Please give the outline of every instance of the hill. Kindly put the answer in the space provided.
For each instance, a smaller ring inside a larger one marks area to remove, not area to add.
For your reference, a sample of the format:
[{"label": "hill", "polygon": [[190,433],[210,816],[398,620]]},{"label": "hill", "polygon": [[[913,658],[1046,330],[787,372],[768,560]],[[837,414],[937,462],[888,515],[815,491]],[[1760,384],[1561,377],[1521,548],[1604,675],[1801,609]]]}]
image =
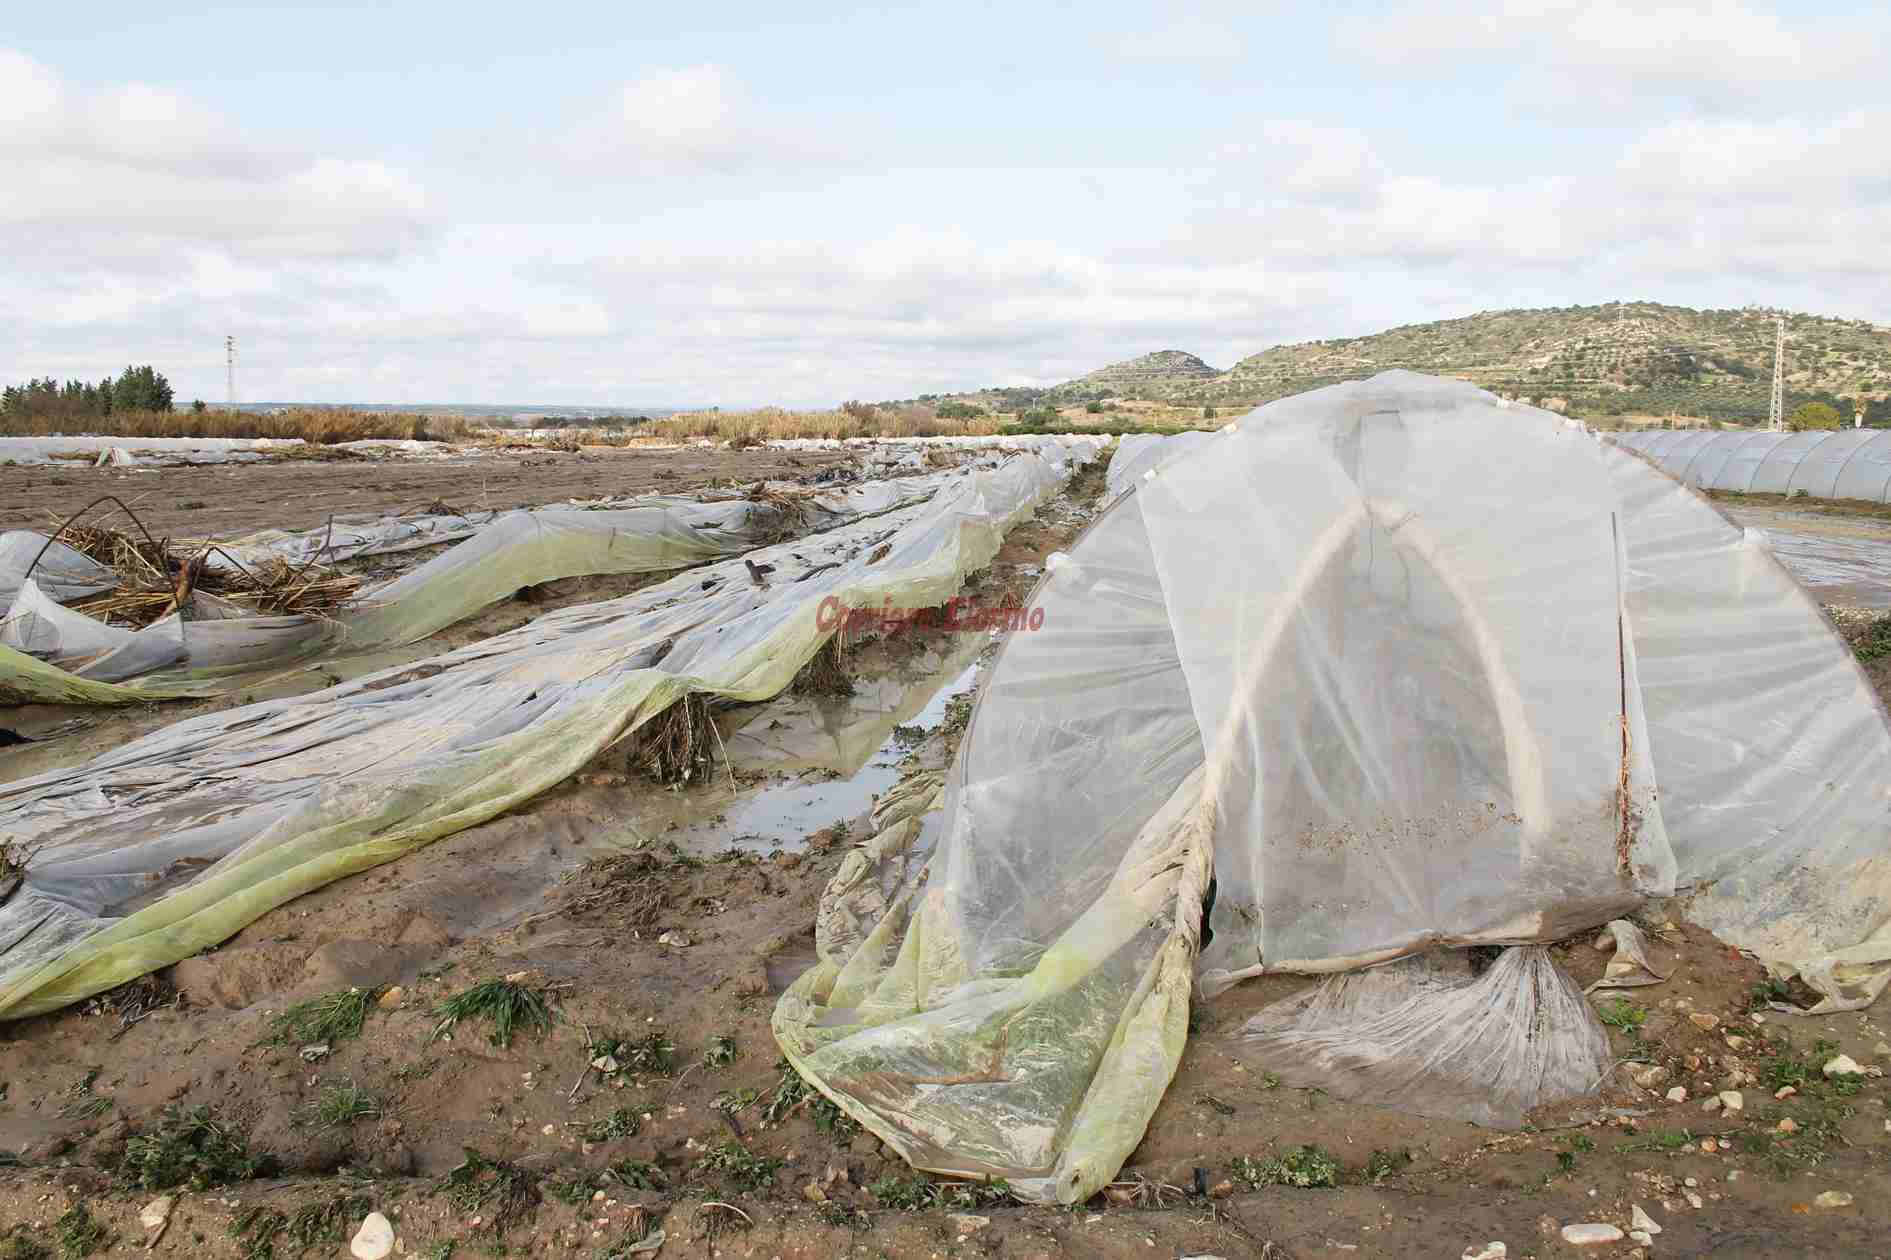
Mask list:
[{"label": "hill", "polygon": [[[1119,363],[1044,391],[984,391],[984,396],[1035,393],[1040,401],[1064,404],[1111,398],[1236,408],[1394,368],[1460,377],[1509,396],[1526,398],[1585,416],[1677,414],[1748,423],[1764,421],[1769,411],[1775,313],[1764,309],[1706,310],[1637,302],[1578,307],[1496,311],[1392,329],[1367,336],[1269,347],[1218,374],[1190,353],[1166,351]],[[1828,401],[1850,420],[1855,397],[1870,396],[1869,423],[1891,424],[1891,330],[1858,321],[1787,312],[1787,410],[1805,401]]]}]

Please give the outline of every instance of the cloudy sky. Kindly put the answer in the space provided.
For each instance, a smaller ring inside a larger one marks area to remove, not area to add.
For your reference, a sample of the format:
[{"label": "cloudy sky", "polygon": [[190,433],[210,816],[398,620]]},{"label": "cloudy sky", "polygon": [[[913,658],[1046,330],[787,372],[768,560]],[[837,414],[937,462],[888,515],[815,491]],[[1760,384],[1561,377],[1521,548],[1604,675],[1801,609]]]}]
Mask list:
[{"label": "cloudy sky", "polygon": [[1371,6],[953,3],[919,5],[535,3],[190,5],[100,2],[11,6],[0,35],[0,378],[102,375],[135,360],[167,371],[183,397],[223,398],[222,337],[240,340],[239,396],[251,400],[820,405],[998,383],[1049,383],[1152,348],[1188,348],[1220,367],[1275,342],[1348,335],[1484,309],[1644,298],[1700,306],[1772,305],[1891,322],[1891,7],[1772,6],[1756,0],[1483,0]]}]

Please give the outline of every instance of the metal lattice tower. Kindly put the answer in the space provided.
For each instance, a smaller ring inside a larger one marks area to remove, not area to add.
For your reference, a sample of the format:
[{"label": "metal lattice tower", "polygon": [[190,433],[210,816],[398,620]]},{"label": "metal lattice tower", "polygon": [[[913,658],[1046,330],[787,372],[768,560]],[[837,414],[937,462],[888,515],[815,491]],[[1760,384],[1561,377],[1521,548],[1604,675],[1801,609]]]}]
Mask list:
[{"label": "metal lattice tower", "polygon": [[227,404],[233,407],[236,401],[235,380],[235,370],[236,352],[234,336],[226,336],[226,370]]},{"label": "metal lattice tower", "polygon": [[1772,384],[1769,427],[1776,431],[1784,429],[1783,408],[1783,374],[1785,325],[1784,316],[1776,316],[1776,340]]}]

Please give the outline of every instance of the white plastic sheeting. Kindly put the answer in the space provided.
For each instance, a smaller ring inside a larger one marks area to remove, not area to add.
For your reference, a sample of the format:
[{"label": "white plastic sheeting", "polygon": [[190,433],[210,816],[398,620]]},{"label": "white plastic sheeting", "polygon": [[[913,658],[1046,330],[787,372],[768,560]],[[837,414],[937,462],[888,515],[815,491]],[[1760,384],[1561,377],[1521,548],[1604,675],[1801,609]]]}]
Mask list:
[{"label": "white plastic sheeting", "polygon": [[[1593,928],[1652,898],[1692,889],[1696,919],[1822,992],[1827,1010],[1869,1002],[1891,963],[1891,727],[1847,648],[1771,555],[1675,480],[1554,413],[1510,405],[1468,384],[1396,372],[1271,403],[1135,481],[1034,593],[1044,630],[1009,639],[975,708],[936,828],[889,827],[829,889],[816,932],[821,961],[782,997],[775,1030],[796,1068],[920,1168],[1006,1179],[1028,1196],[1079,1202],[1107,1181],[1138,1141],[1182,1051],[1190,978],[1209,993],[1264,970],[1338,974],[1470,944],[1532,946]],[[1336,975],[1293,1007],[1267,1011],[1250,1030],[1272,1071],[1337,1093],[1500,1124],[1598,1083],[1607,1042],[1582,1000],[1542,954],[1514,949],[1475,982],[1434,961],[1397,963],[1399,982]]]},{"label": "white plastic sheeting", "polygon": [[[653,495],[617,510],[548,510],[501,513],[462,544],[371,590],[331,616],[236,616],[195,607],[186,621],[172,617],[137,632],[111,627],[69,610],[49,612],[43,599],[13,610],[0,625],[0,696],[49,703],[123,703],[157,698],[213,694],[243,685],[239,676],[262,667],[286,665],[320,653],[360,652],[415,642],[528,585],[581,575],[651,572],[691,565],[741,552],[771,537],[825,527],[928,497],[949,479],[938,475],[874,483],[812,494],[795,508],[735,496],[707,501]],[[246,561],[273,554],[298,562],[340,546],[357,555],[457,533],[466,517],[431,517],[411,531],[400,521],[383,518],[322,545],[327,532],[253,535],[234,545]],[[118,645],[108,656],[100,656],[102,643]]]},{"label": "white plastic sheeting", "polygon": [[304,445],[302,439],[87,436],[40,436],[32,437],[0,437],[0,461],[24,465],[72,462],[71,456],[90,456],[94,461],[122,464],[207,464],[252,461],[266,458],[270,453]]},{"label": "white plastic sheeting", "polygon": [[1862,500],[1881,503],[1891,501],[1891,429],[1845,429],[1791,433],[1768,430],[1726,431],[1693,429],[1610,434],[1611,440],[1651,458],[1663,470],[1688,485],[1701,489],[1753,493],[1792,494],[1802,492],[1813,497]]},{"label": "white plastic sheeting", "polygon": [[1149,434],[1126,434],[1119,439],[1106,475],[1106,496],[1112,500],[1162,463],[1195,449],[1213,435],[1205,431],[1188,431],[1168,436]]},{"label": "white plastic sheeting", "polygon": [[112,570],[62,542],[55,542],[49,548],[47,535],[27,530],[0,531],[0,611],[10,608],[29,575],[47,598],[63,603],[112,590],[119,582]]},{"label": "white plastic sheeting", "polygon": [[75,767],[0,787],[0,836],[32,854],[21,886],[0,908],[0,1019],[53,1009],[189,955],[296,895],[492,817],[564,779],[605,748],[690,694],[754,702],[780,692],[832,633],[822,605],[936,607],[993,556],[1005,532],[1059,486],[1090,449],[1051,447],[950,476],[930,499],[750,554],[773,570],[759,581],[741,558],[699,568],[619,599],[558,610],[516,630],[451,653],[310,694],[190,718]]}]

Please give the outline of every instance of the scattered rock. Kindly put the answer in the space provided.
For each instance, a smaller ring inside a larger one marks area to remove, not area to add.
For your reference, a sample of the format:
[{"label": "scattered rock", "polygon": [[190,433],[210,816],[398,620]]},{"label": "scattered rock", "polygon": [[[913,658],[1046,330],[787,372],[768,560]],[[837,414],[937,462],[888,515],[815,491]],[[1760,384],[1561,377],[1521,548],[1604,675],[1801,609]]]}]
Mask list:
[{"label": "scattered rock", "polygon": [[1662,1233],[1662,1226],[1653,1220],[1640,1205],[1631,1205],[1631,1224],[1633,1228],[1651,1235],[1656,1235]]},{"label": "scattered rock", "polygon": [[1881,1058],[1891,1058],[1891,1044],[1884,1041],[1879,1041],[1874,1047],[1873,1051],[1874,1057]]},{"label": "scattered rock", "polygon": [[387,989],[378,1000],[377,1005],[384,1009],[396,1008],[404,997],[404,989],[398,984]]},{"label": "scattered rock", "polygon": [[1698,1210],[1703,1207],[1703,1201],[1700,1195],[1693,1191],[1687,1191],[1684,1197],[1691,1208]]},{"label": "scattered rock", "polygon": [[599,1071],[606,1074],[614,1074],[621,1070],[620,1062],[610,1055],[601,1055],[591,1060],[590,1066]]},{"label": "scattered rock", "polygon": [[1702,1110],[1710,1112],[1718,1111],[1722,1105],[1722,1099],[1718,1096],[1713,1096],[1706,1099],[1702,1102]]},{"label": "scattered rock", "polygon": [[1742,1050],[1748,1045],[1748,1039],[1742,1036],[1729,1034],[1725,1039],[1728,1046],[1731,1050],[1738,1051]]},{"label": "scattered rock", "polygon": [[1652,1088],[1664,1082],[1669,1077],[1669,1071],[1665,1066],[1653,1065],[1635,1071],[1632,1077],[1635,1084],[1642,1088]]},{"label": "scattered rock", "polygon": [[367,1215],[351,1243],[350,1254],[358,1260],[383,1260],[393,1253],[395,1239],[393,1226],[387,1217],[379,1212],[372,1212]]},{"label": "scattered rock", "polygon": [[1501,1241],[1491,1241],[1484,1244],[1467,1246],[1462,1253],[1461,1260],[1507,1260],[1507,1245]]},{"label": "scattered rock", "polygon": [[1226,1199],[1234,1193],[1234,1186],[1231,1180],[1224,1179],[1211,1187],[1208,1192],[1210,1199]]},{"label": "scattered rock", "polygon": [[1824,1191],[1813,1199],[1814,1206],[1827,1209],[1842,1208],[1852,1205],[1854,1197],[1851,1193],[1840,1191]]},{"label": "scattered rock", "polygon": [[803,1186],[802,1191],[804,1197],[809,1201],[815,1203],[826,1203],[829,1197],[818,1183],[811,1181]]},{"label": "scattered rock", "polygon": [[1774,1094],[1775,1100],[1782,1100],[1794,1096],[1798,1091],[1792,1086],[1788,1085],[1780,1088]]},{"label": "scattered rock", "polygon": [[1629,1239],[1639,1245],[1646,1246],[1652,1243],[1652,1237],[1648,1232],[1638,1229],[1633,1229],[1628,1232]]},{"label": "scattered rock", "polygon": [[1718,1096],[1724,1110],[1729,1113],[1738,1113],[1743,1111],[1744,1107],[1743,1095],[1739,1091],[1729,1090],[1721,1092]]},{"label": "scattered rock", "polygon": [[139,1212],[139,1223],[146,1230],[161,1229],[168,1220],[176,1202],[175,1197],[167,1195],[152,1200]]},{"label": "scattered rock", "polygon": [[1614,1243],[1624,1239],[1624,1232],[1614,1225],[1597,1222],[1571,1224],[1562,1227],[1561,1234],[1564,1241],[1576,1246],[1584,1246]]},{"label": "scattered rock", "polygon": [[970,1234],[990,1224],[990,1217],[960,1213],[949,1213],[947,1219],[960,1235]]},{"label": "scattered rock", "polygon": [[686,935],[674,930],[663,932],[657,939],[658,943],[675,948],[689,948],[692,943]]},{"label": "scattered rock", "polygon": [[1684,1087],[1677,1085],[1668,1090],[1666,1096],[1668,1101],[1676,1103],[1683,1102],[1687,1099],[1687,1091]]},{"label": "scattered rock", "polygon": [[1691,1012],[1688,1017],[1694,1025],[1704,1030],[1713,1030],[1719,1023],[1718,1017],[1710,1013],[1702,1012]]},{"label": "scattered rock", "polygon": [[1780,1120],[1777,1126],[1777,1131],[1781,1133],[1788,1134],[1796,1132],[1798,1127],[1795,1121],[1788,1117]]},{"label": "scattered rock", "polygon": [[327,1043],[318,1043],[304,1046],[300,1050],[300,1056],[306,1063],[315,1063],[327,1057],[331,1052],[331,1046]]},{"label": "scattered rock", "polygon": [[1841,1075],[1860,1075],[1864,1073],[1862,1067],[1847,1055],[1841,1054],[1824,1064],[1822,1071],[1825,1076],[1829,1078]]}]

